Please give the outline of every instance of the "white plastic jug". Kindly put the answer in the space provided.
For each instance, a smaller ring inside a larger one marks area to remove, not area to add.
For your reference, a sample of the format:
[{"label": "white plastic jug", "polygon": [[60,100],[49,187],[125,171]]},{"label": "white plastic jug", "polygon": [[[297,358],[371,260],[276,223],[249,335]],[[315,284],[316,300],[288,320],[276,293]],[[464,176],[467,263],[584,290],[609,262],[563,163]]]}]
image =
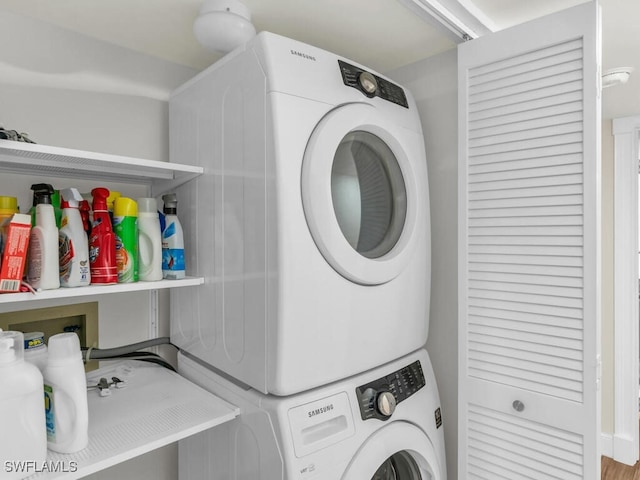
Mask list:
[{"label": "white plastic jug", "polygon": [[47,445],[43,399],[42,376],[37,367],[24,361],[23,356],[24,338],[22,332],[7,331],[0,334],[0,423],[2,430],[0,437],[0,479],[16,479],[26,477],[34,473],[36,468],[41,468],[47,453]]},{"label": "white plastic jug", "polygon": [[86,380],[79,340],[77,334],[71,332],[54,335],[49,338],[47,366],[44,371],[44,387],[46,422],[47,445],[50,450],[61,453],[73,453],[83,449],[88,445],[88,409]]},{"label": "white plastic jug", "polygon": [[157,210],[157,203],[155,198],[149,198],[145,197],[137,199],[138,209],[139,252],[139,280],[144,281],[157,281],[162,280],[163,276],[162,267],[162,243],[159,216]]}]

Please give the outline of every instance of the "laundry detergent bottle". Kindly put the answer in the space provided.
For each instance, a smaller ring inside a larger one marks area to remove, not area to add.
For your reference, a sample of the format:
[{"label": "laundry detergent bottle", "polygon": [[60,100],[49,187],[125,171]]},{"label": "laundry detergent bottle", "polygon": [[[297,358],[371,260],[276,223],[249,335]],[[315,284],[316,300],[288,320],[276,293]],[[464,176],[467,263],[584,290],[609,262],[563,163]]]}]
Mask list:
[{"label": "laundry detergent bottle", "polygon": [[0,438],[0,480],[24,478],[29,473],[19,467],[19,463],[33,462],[40,467],[46,459],[47,451],[45,416],[43,405],[43,377],[37,367],[23,360],[23,348],[24,338],[21,332],[10,331],[0,332],[0,423],[2,431]]},{"label": "laundry detergent bottle", "polygon": [[73,453],[84,449],[88,444],[88,403],[86,379],[78,335],[72,332],[55,334],[49,338],[47,366],[43,372],[47,445],[50,450],[61,453]]},{"label": "laundry detergent bottle", "polygon": [[161,230],[156,199],[144,197],[137,199],[138,209],[138,225],[139,239],[138,243],[139,263],[139,279],[143,281],[155,281],[162,280],[163,276],[162,267],[162,247]]},{"label": "laundry detergent bottle", "polygon": [[58,252],[58,231],[53,207],[51,203],[51,197],[54,188],[48,184],[35,184],[30,187],[34,191],[35,201],[35,225],[31,230],[28,252],[28,271],[27,278],[32,287],[37,290],[56,289],[60,287]]},{"label": "laundry detergent bottle", "polygon": [[79,209],[80,202],[84,201],[76,188],[69,188],[61,191],[63,213],[59,233],[59,267],[60,283],[62,287],[77,287],[90,285],[91,280],[89,262],[88,240]]},{"label": "laundry detergent bottle", "polygon": [[115,242],[115,235],[113,231],[110,217],[107,208],[106,200],[109,195],[109,190],[102,187],[92,189],[91,193],[93,197],[93,221],[89,243],[89,257],[91,281],[92,284],[112,284],[117,283],[118,277],[116,261]]},{"label": "laundry detergent bottle", "polygon": [[184,239],[182,227],[177,216],[177,198],[175,194],[167,194],[162,197],[164,204],[163,211],[165,215],[165,228],[162,234],[162,265],[163,277],[166,279],[180,279],[185,277]]},{"label": "laundry detergent bottle", "polygon": [[116,259],[118,279],[118,283],[126,283],[137,282],[139,277],[138,264],[138,210],[137,203],[130,198],[124,197],[119,197],[115,199],[113,215],[113,226],[116,237]]}]

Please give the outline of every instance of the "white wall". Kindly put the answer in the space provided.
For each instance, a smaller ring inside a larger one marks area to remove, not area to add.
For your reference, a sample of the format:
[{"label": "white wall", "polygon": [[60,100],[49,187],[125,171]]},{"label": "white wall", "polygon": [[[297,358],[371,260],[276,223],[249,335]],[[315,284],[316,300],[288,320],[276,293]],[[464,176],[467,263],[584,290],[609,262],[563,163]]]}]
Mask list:
[{"label": "white wall", "polygon": [[195,74],[194,70],[146,56],[35,20],[8,13],[0,13],[0,43],[3,47],[0,53],[0,121],[5,127],[27,132],[38,143],[163,160],[168,160],[168,108],[166,100],[170,91]]},{"label": "white wall", "polygon": [[427,346],[434,368],[441,399],[446,446],[448,479],[457,480],[457,380],[458,356],[457,237],[457,174],[458,170],[457,147],[457,51],[453,50],[387,73],[390,77],[409,89],[416,99],[424,133],[428,168],[431,211],[432,253],[430,331]]},{"label": "white wall", "polygon": [[[0,13],[0,121],[5,127],[28,133],[37,143],[168,161],[168,93],[195,74],[193,70],[143,55],[35,20],[7,13]],[[149,331],[149,300],[146,294],[127,294],[110,298],[102,295],[86,301],[99,301],[100,347],[106,348],[147,338]],[[156,480],[177,478],[177,448],[169,446],[87,478],[130,478]],[[45,179],[3,174],[0,178],[0,195],[18,196],[23,210],[29,207],[29,184]],[[146,189],[130,185],[120,185],[123,194],[135,197],[145,195]],[[57,178],[49,180],[58,188],[75,186],[76,181]],[[62,303],[58,301],[33,305],[21,304],[20,309],[39,308]],[[168,332],[168,315],[160,317],[160,334]],[[0,311],[8,311],[4,304]]]}]

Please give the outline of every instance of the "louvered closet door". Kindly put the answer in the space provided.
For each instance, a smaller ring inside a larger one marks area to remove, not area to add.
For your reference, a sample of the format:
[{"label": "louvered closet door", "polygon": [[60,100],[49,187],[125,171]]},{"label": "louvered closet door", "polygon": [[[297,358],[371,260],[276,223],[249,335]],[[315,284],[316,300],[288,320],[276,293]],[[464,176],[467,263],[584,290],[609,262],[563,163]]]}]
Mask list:
[{"label": "louvered closet door", "polygon": [[590,3],[464,44],[459,49],[460,202],[459,207],[459,353],[459,479],[513,480],[522,479],[594,480],[600,477],[599,445],[600,429],[599,398],[599,165],[600,103],[598,91],[599,40],[598,5]]}]

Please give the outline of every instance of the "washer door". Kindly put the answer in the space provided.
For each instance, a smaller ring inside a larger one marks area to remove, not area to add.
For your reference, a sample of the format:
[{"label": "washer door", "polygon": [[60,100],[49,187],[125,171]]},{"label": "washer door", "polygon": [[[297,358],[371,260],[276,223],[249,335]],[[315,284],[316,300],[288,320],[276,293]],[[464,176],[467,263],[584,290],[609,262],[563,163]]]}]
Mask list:
[{"label": "washer door", "polygon": [[427,436],[417,426],[404,422],[395,422],[381,429],[367,439],[349,465],[341,480],[445,480],[433,446]]},{"label": "washer door", "polygon": [[339,273],[353,282],[365,285],[382,284],[395,278],[405,267],[415,246],[414,232],[417,215],[416,184],[406,146],[415,140],[415,134],[385,119],[376,108],[367,104],[349,104],[337,108],[326,115],[316,127],[307,145],[303,161],[301,182],[303,205],[307,223],[316,244],[327,262]]}]

